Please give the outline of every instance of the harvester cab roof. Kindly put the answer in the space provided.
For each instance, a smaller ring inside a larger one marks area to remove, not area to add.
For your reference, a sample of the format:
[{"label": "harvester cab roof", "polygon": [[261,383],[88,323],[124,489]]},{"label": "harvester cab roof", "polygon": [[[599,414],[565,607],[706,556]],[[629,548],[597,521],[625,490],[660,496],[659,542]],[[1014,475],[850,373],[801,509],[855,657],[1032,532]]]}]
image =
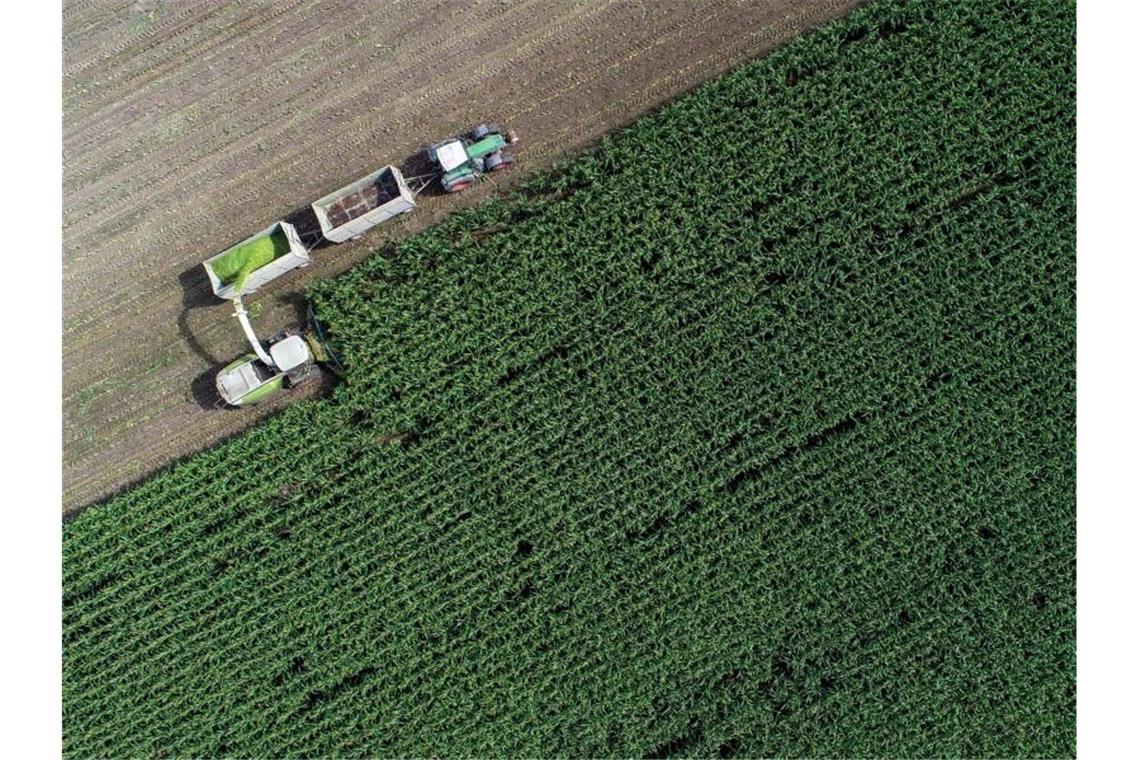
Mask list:
[{"label": "harvester cab roof", "polygon": [[269,353],[278,369],[283,372],[289,372],[311,360],[311,355],[305,340],[300,335],[291,335],[270,346]]}]

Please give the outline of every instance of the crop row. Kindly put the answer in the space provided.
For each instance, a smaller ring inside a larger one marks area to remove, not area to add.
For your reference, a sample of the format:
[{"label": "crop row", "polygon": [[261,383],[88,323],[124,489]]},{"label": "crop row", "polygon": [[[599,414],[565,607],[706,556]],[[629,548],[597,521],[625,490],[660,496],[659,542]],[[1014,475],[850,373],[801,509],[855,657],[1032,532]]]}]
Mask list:
[{"label": "crop row", "polygon": [[64,538],[64,729],[68,755],[931,755],[1072,755],[1074,738],[1074,65],[1072,3],[881,0],[697,91],[510,195],[469,210],[311,289],[313,305],[348,370],[331,399],[304,402],[67,523]]}]

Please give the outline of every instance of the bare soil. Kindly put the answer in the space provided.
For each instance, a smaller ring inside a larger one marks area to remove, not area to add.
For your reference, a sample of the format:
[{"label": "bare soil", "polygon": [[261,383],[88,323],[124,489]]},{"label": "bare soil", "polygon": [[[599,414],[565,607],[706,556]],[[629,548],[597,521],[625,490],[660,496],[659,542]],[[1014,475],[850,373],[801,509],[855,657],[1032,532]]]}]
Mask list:
[{"label": "bare soil", "polygon": [[174,461],[239,431],[299,397],[323,392],[317,383],[250,410],[230,411],[216,408],[212,374],[245,348],[229,305],[214,298],[200,262],[278,219],[297,217],[317,198],[388,163],[399,164],[441,138],[488,120],[519,131],[516,170],[494,174],[463,194],[422,199],[416,212],[384,224],[357,241],[316,250],[313,266],[282,278],[258,292],[256,323],[265,335],[303,322],[303,289],[310,278],[334,275],[364,258],[385,240],[414,233],[461,205],[475,203],[528,171],[539,169],[709,79],[853,8],[860,0],[577,0],[425,0],[384,3],[302,0],[256,3],[70,0],[64,4],[64,325],[64,512],[80,509]]}]

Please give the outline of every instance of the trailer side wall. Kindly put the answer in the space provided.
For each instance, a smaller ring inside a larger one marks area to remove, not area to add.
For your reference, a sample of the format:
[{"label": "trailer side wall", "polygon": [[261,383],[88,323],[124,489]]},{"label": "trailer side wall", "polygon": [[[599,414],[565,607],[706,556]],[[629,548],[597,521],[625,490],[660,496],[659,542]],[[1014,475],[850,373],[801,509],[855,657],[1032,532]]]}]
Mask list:
[{"label": "trailer side wall", "polygon": [[[262,286],[296,268],[307,266],[311,261],[309,254],[294,226],[284,221],[280,221],[208,259],[203,264],[211,283],[215,295],[226,300],[255,292]],[[212,262],[239,246],[259,238],[271,235],[279,229],[283,230],[289,242],[289,250],[264,266],[250,273],[240,294],[231,285],[223,284],[213,270]]]},{"label": "trailer side wall", "polygon": [[[386,166],[314,202],[312,206],[325,238],[333,242],[341,242],[358,237],[371,228],[397,215],[411,211],[415,206],[415,197],[409,189],[399,169],[393,166]],[[398,190],[398,196],[343,224],[336,227],[330,219],[329,210],[331,206],[341,199],[365,189],[381,180],[388,171],[394,179]]]}]

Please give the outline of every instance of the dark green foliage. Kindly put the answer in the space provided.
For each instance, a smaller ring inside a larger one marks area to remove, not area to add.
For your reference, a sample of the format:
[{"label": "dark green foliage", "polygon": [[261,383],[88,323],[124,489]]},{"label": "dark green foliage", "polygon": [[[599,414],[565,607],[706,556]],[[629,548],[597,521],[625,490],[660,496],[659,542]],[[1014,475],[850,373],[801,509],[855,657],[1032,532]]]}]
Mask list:
[{"label": "dark green foliage", "polygon": [[473,209],[341,277],[317,284],[311,296],[349,371],[333,400],[305,403],[77,518],[65,527],[64,682],[66,751],[71,755],[334,755],[1069,756],[1074,753],[1075,523],[1074,496],[1074,6],[1069,2],[945,2],[879,2],[681,100],[514,196]]}]

